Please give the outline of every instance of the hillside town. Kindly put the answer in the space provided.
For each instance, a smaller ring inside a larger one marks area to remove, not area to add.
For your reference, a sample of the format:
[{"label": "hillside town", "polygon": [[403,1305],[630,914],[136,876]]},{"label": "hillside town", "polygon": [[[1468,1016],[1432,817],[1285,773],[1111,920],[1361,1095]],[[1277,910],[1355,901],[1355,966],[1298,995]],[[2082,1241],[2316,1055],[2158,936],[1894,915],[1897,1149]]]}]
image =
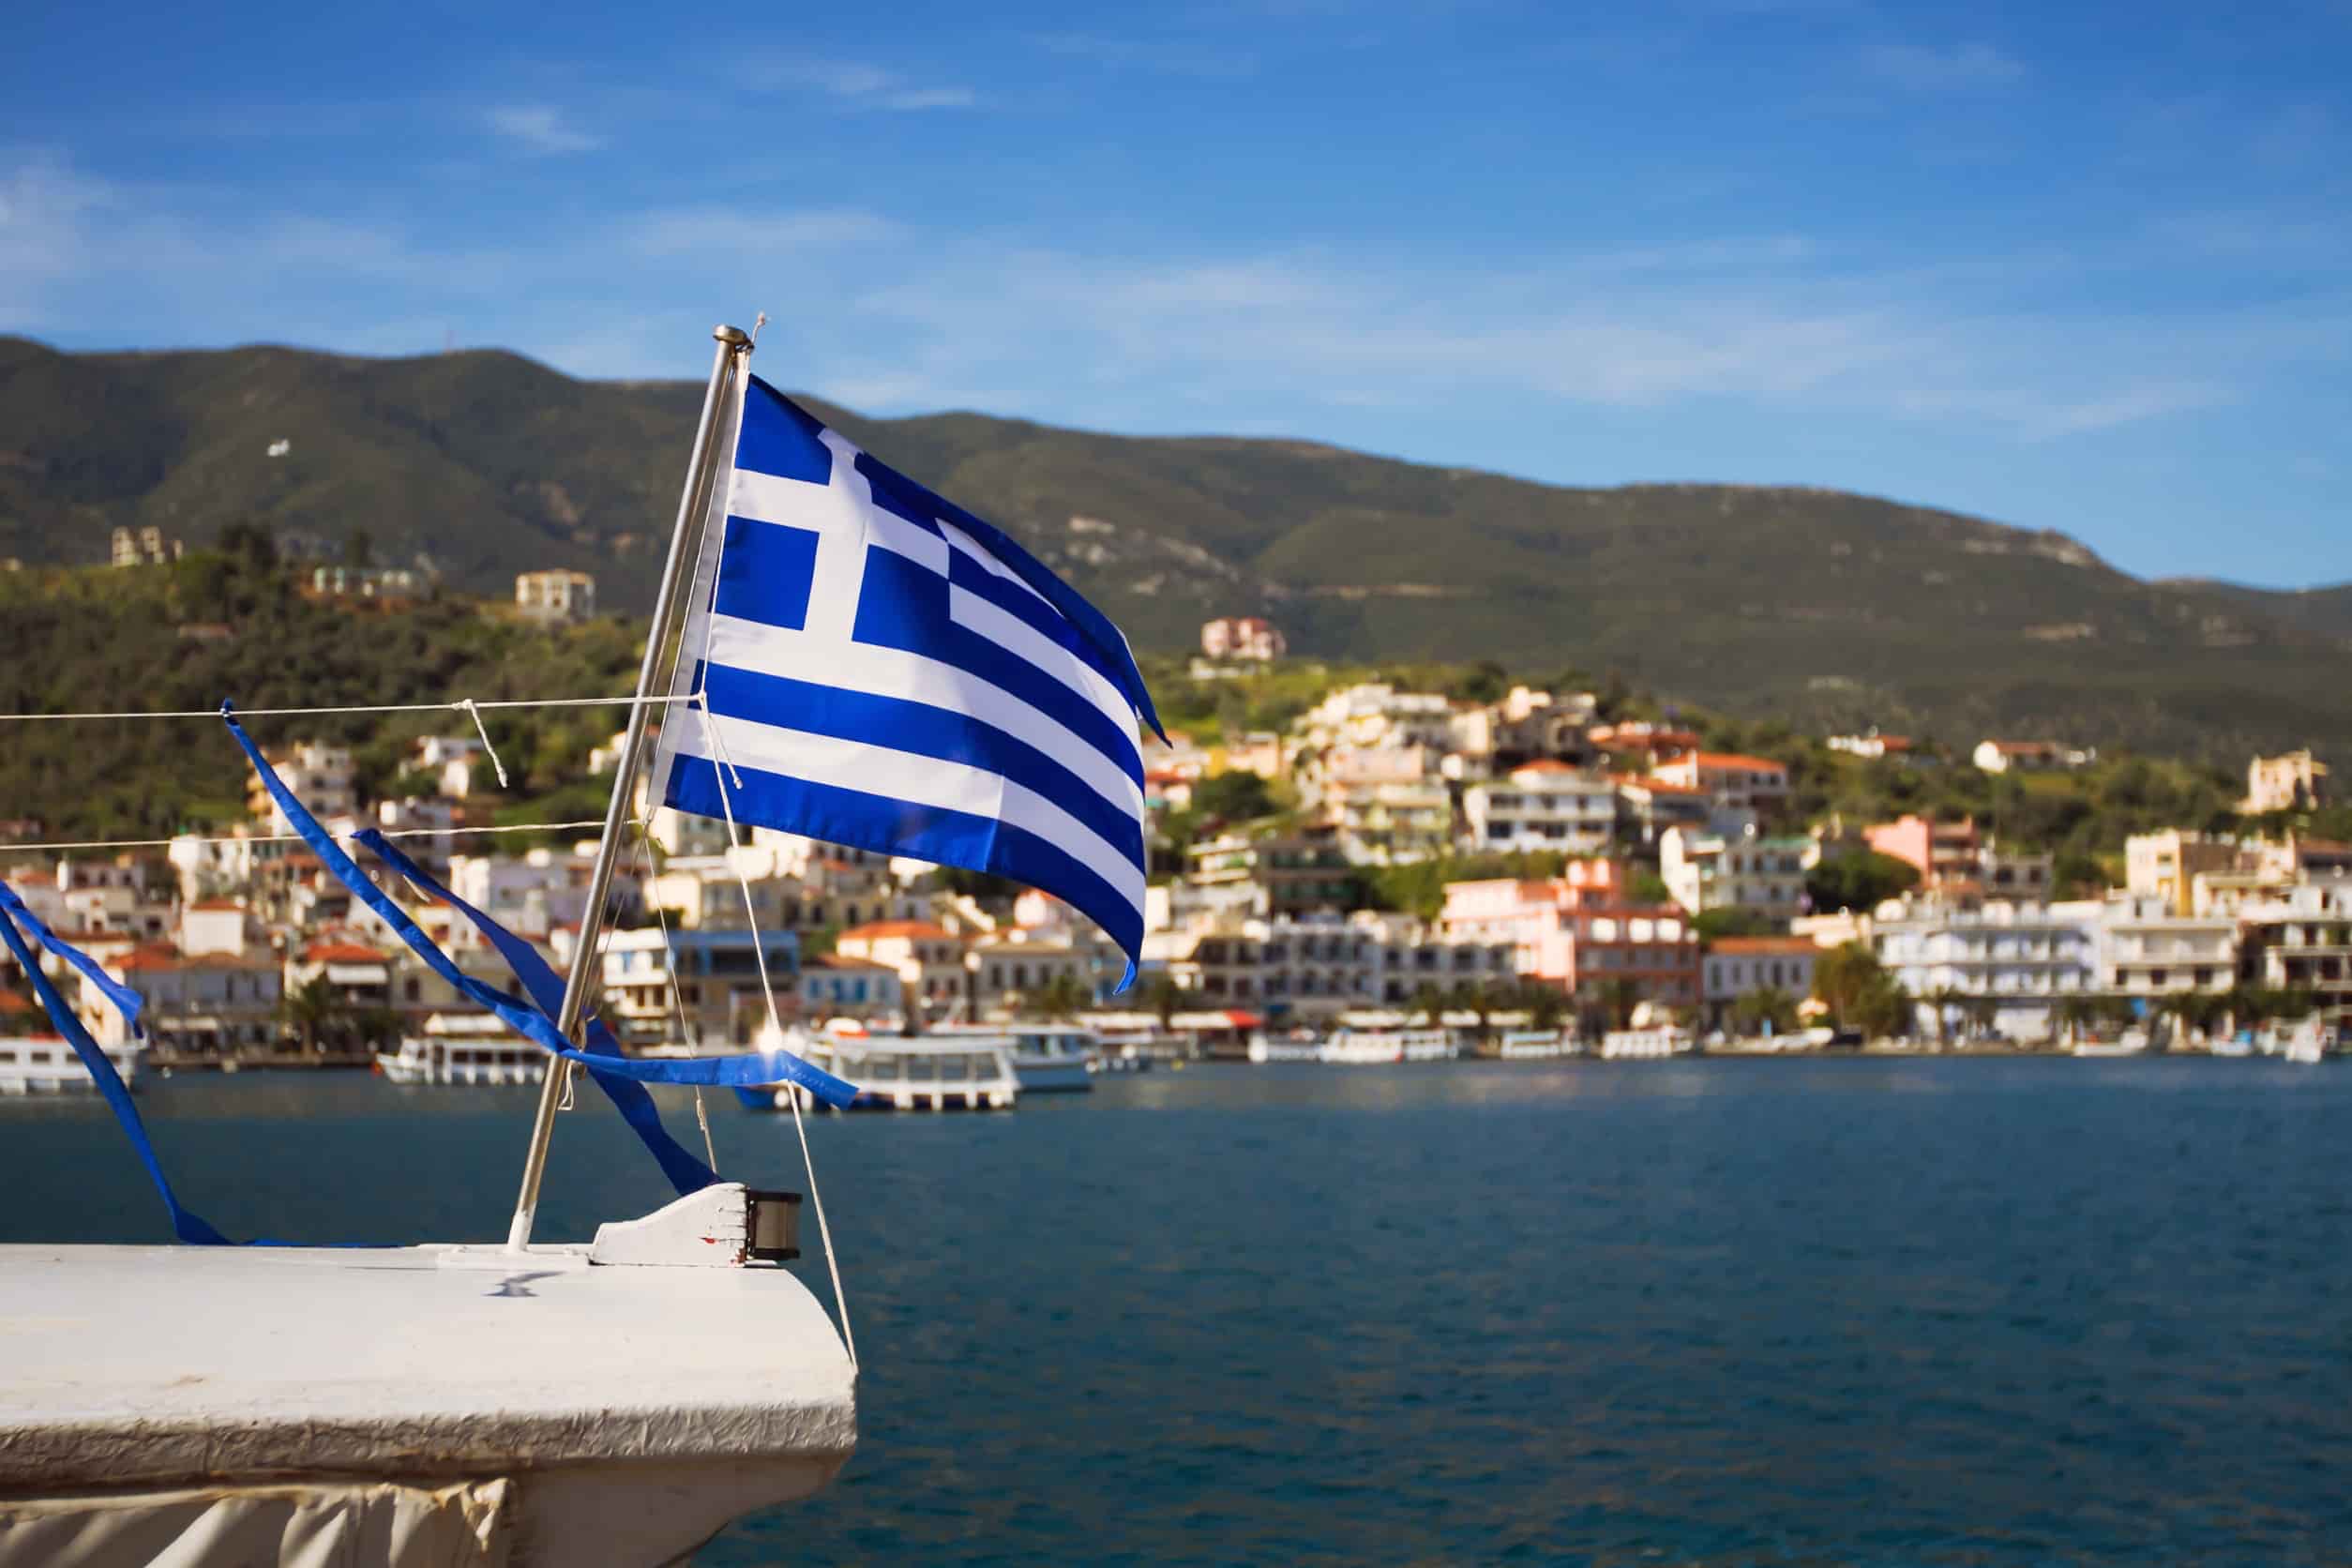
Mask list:
[{"label": "hillside town", "polygon": [[[1094,925],[1034,890],[754,827],[731,846],[729,824],[638,800],[642,834],[615,884],[619,919],[601,953],[602,1012],[626,1046],[741,1048],[766,1021],[761,963],[793,1020],[853,1019],[912,1029],[1026,1017],[1150,1018],[1209,1048],[1364,1018],[1502,1014],[1582,1033],[1659,1022],[1732,1039],[1837,1025],[1922,1046],[2040,1045],[2164,1015],[2189,1039],[2254,1022],[2314,1014],[2331,1030],[2352,1016],[2352,848],[2294,825],[2330,805],[2328,768],[2308,750],[2250,761],[2241,815],[2284,826],[2270,837],[2176,825],[2132,835],[2109,886],[2062,888],[2050,850],[2008,842],[1986,822],[1914,813],[1862,822],[1797,811],[1785,761],[1716,749],[1674,717],[1619,717],[1595,691],[1512,687],[1485,701],[1361,681],[1329,688],[1283,728],[1150,743],[1143,783],[1153,869],[1138,983],[1119,993],[1125,960]],[[12,858],[8,882],[33,912],[142,997],[158,1048],[184,1058],[353,1055],[421,1031],[463,1028],[469,1004],[297,843],[257,782],[242,823],[148,852]],[[338,835],[382,830],[458,896],[567,964],[588,882],[592,847],[560,840],[516,848],[492,818],[504,772],[486,731],[417,736],[393,792],[362,799],[351,746],[294,738],[269,752],[288,786]],[[1988,737],[1952,756],[1877,731],[1817,737],[1823,752],[1877,769],[1956,768],[2011,776],[2087,769],[2097,753],[2056,740]],[[1194,682],[1247,681],[1285,657],[1282,632],[1259,618],[1204,626]],[[415,916],[470,974],[501,985],[505,968],[467,922],[430,905]],[[518,583],[526,613],[569,618],[594,600],[580,574],[546,573]],[[36,1010],[18,975],[0,974],[0,1033],[29,1024]],[[79,1010],[100,1043],[121,1045],[124,1022],[91,987]],[[1419,897],[1382,897],[1398,878],[1426,871]],[[619,736],[587,758],[591,776],[612,770]]]}]

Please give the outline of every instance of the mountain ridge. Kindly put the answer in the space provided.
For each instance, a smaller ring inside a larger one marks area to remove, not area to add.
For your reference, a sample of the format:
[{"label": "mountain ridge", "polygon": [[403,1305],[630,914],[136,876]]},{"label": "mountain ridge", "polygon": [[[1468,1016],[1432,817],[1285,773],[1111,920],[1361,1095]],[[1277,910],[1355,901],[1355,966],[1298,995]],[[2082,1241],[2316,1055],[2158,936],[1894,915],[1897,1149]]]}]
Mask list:
[{"label": "mountain ridge", "polygon": [[[2299,591],[2131,577],[2068,535],[1821,486],[1661,481],[1600,488],[1562,486],[1477,469],[1432,466],[1297,438],[1115,435],[961,411],[884,419],[801,398],[847,438],[1006,528],[1106,609],[1141,647],[1180,648],[1214,614],[1268,613],[1300,654],[1380,659],[1490,657],[1534,677],[1573,668],[1813,726],[1871,724],[1952,734],[2029,731],[2220,757],[2292,744],[2338,747],[2352,730],[2352,697],[2338,672],[2352,645],[2352,584]],[[595,572],[611,608],[642,611],[657,570],[701,389],[689,382],[583,382],[502,349],[382,360],[279,346],[65,354],[23,339],[0,339],[0,553],[34,562],[102,560],[112,527],[153,525],[196,545],[235,521],[264,521],[296,544],[335,556],[362,530],[380,562],[428,566],[457,586],[496,594],[518,569],[569,565]]]}]

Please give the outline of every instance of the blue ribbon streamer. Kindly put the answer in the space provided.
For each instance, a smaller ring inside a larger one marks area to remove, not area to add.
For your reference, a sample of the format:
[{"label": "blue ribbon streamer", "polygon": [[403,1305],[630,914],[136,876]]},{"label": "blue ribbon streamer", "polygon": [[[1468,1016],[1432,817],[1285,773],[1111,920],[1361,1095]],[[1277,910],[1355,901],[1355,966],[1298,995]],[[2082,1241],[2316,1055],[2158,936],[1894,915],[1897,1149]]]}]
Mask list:
[{"label": "blue ribbon streamer", "polygon": [[594,1073],[635,1081],[713,1087],[792,1083],[806,1087],[822,1102],[845,1109],[857,1093],[856,1088],[784,1050],[678,1060],[655,1061],[590,1054],[570,1046],[538,1007],[495,988],[460,970],[403,910],[366,876],[277,776],[234,716],[233,704],[223,701],[221,716],[282,814],[328,870],[354,896],[369,906],[451,988],[553,1055],[580,1063]]},{"label": "blue ribbon streamer", "polygon": [[4,912],[40,946],[78,970],[86,981],[104,994],[117,1010],[133,1037],[143,1037],[144,1032],[139,1017],[145,999],[137,991],[108,974],[99,963],[83,951],[60,940],[29,908],[6,882],[0,882],[0,912]]},{"label": "blue ribbon streamer", "polygon": [[[565,982],[534,946],[454,894],[393,846],[374,828],[355,834],[355,839],[411,884],[455,908],[495,947],[538,1009],[551,1018],[560,1011]],[[588,1073],[647,1147],[682,1197],[715,1183],[718,1177],[706,1164],[667,1133],[649,1092],[640,1083],[591,1067]],[[584,1021],[585,1046],[593,1056],[621,1058],[619,1044],[599,1018],[592,1016]]]},{"label": "blue ribbon streamer", "polygon": [[[21,900],[11,891],[0,903],[0,938],[24,971],[45,1012],[82,1060],[147,1170],[168,1212],[175,1238],[186,1244],[230,1245],[229,1240],[204,1220],[181,1206],[164,1174],[139,1113],[113,1065],[41,969],[16,923],[23,918],[40,933],[42,945],[87,975],[103,974],[93,958],[57,939],[26,912]],[[112,1000],[128,989],[105,976],[99,987]],[[133,1005],[124,1009],[126,1023],[135,1023],[135,991]]]}]

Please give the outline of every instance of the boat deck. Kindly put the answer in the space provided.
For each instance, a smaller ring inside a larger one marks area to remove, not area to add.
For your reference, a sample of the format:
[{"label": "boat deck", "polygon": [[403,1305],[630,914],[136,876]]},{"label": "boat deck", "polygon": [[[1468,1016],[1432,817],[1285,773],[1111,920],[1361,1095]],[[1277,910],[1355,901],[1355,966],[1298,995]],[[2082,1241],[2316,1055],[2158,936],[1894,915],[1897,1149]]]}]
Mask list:
[{"label": "boat deck", "polygon": [[584,1247],[328,1249],[0,1246],[0,1336],[10,1352],[0,1375],[0,1509],[18,1500],[55,1500],[92,1487],[134,1494],[196,1486],[216,1493],[314,1479],[417,1486],[506,1482],[512,1494],[500,1505],[522,1561],[663,1561],[686,1550],[745,1510],[800,1499],[828,1483],[855,1445],[854,1373],[833,1326],[808,1289],[780,1267],[592,1267]]}]

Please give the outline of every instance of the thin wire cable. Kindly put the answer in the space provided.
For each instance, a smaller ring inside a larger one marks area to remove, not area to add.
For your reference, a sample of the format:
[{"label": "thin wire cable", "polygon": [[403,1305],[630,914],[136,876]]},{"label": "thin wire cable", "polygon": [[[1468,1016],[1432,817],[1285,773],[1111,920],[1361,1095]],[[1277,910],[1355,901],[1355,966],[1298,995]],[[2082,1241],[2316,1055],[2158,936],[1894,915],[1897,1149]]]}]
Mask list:
[{"label": "thin wire cable", "polygon": [[[807,1136],[798,1086],[787,1086],[784,1090],[790,1103],[835,1294],[847,1352],[854,1370],[858,1364],[850,1313]],[[755,960],[768,1011],[770,1024],[780,1043],[784,1033],[775,1000],[757,923],[749,882],[731,852],[730,859],[743,894]],[[733,769],[725,746],[711,716],[705,711],[702,726],[724,767],[713,770],[728,830],[731,852],[738,847],[738,833],[725,776]]]},{"label": "thin wire cable", "polygon": [[[240,720],[253,717],[430,712],[464,712],[470,709],[509,709],[541,707],[624,706],[641,701],[649,705],[693,700],[675,695],[637,698],[626,696],[541,699],[468,700],[423,703],[369,704],[236,709]],[[217,720],[222,716],[218,706],[210,709],[0,714],[0,722],[205,718]]]},{"label": "thin wire cable", "polygon": [[[166,848],[184,843],[220,845],[308,842],[298,834],[209,837],[184,835],[167,838],[87,840],[24,843],[0,842],[0,853],[93,849],[140,848]],[[602,819],[550,822],[533,822],[491,825],[378,831],[386,838],[424,837],[602,828]],[[338,841],[350,841],[356,838],[356,831],[329,835]]]}]

